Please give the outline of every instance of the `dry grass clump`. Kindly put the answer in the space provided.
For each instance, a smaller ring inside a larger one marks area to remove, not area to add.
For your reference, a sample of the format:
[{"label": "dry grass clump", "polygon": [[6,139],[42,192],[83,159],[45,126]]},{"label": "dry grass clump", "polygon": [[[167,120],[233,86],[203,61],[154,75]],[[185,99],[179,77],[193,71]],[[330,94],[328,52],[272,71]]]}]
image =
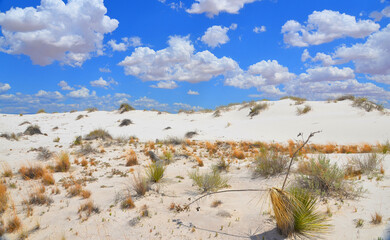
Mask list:
[{"label": "dry grass clump", "polygon": [[89,216],[93,213],[100,213],[100,211],[98,207],[94,204],[92,200],[88,200],[88,201],[80,205],[78,212],[79,213],[79,217],[84,220],[87,220]]},{"label": "dry grass clump", "polygon": [[135,205],[130,194],[127,194],[126,198],[121,202],[121,209],[131,209],[135,207]]},{"label": "dry grass clump", "polygon": [[365,174],[369,174],[378,170],[384,158],[380,158],[378,154],[374,153],[372,153],[361,157],[357,156],[356,156],[351,159],[349,164],[351,168],[361,172]]},{"label": "dry grass clump", "polygon": [[184,143],[184,139],[176,137],[169,137],[161,142],[165,143],[163,144],[170,145],[180,145]]},{"label": "dry grass clump", "polygon": [[43,109],[39,109],[37,112],[37,114],[44,113],[45,113],[47,112]]},{"label": "dry grass clump", "polygon": [[3,163],[1,163],[2,172],[1,176],[4,177],[11,177],[9,178],[13,177],[13,173],[11,167],[5,162]]},{"label": "dry grass clump", "polygon": [[23,179],[27,180],[34,179],[38,179],[42,177],[46,171],[44,168],[38,165],[34,166],[31,165],[27,166],[23,166],[19,169],[19,173],[22,175]]},{"label": "dry grass clump", "polygon": [[105,140],[111,140],[112,138],[112,137],[106,130],[102,129],[96,129],[92,131],[83,138],[86,140],[94,140],[98,139]]},{"label": "dry grass clump", "polygon": [[276,175],[282,173],[287,168],[288,160],[287,156],[284,155],[276,151],[270,150],[271,151],[266,150],[262,150],[260,154],[255,160],[255,174],[259,174],[259,175],[267,177]]},{"label": "dry grass clump", "polygon": [[20,136],[21,136],[21,133],[16,134],[14,133],[2,133],[1,135],[0,133],[0,137],[6,138],[8,140],[14,140],[18,141]]},{"label": "dry grass clump", "polygon": [[147,167],[146,172],[147,176],[148,176],[150,181],[153,182],[157,183],[158,182],[163,178],[166,168],[163,164],[162,162],[154,162]]},{"label": "dry grass clump", "polygon": [[29,204],[38,205],[43,205],[45,204],[50,205],[53,201],[51,198],[45,195],[45,187],[43,186],[39,187],[36,187],[32,193],[30,193],[28,202]]},{"label": "dry grass clump", "polygon": [[390,142],[388,139],[386,142],[382,144],[378,144],[378,148],[377,146],[379,152],[383,154],[386,154],[390,152]]},{"label": "dry grass clump", "polygon": [[85,156],[90,154],[98,152],[97,151],[97,149],[93,147],[91,147],[93,146],[89,143],[82,145],[78,151],[77,152],[78,155],[83,155]]},{"label": "dry grass clump", "polygon": [[251,118],[257,115],[262,111],[268,109],[269,105],[268,103],[260,103],[255,105],[250,109],[250,110],[249,114],[247,115],[251,117]]},{"label": "dry grass clump", "polygon": [[220,200],[216,200],[212,202],[211,207],[215,208],[221,205],[222,203],[222,201]]},{"label": "dry grass clump", "polygon": [[8,233],[12,233],[19,230],[21,228],[22,224],[19,218],[16,214],[15,212],[11,219],[8,220],[6,228],[6,232]]},{"label": "dry grass clump", "polygon": [[85,157],[83,157],[80,163],[82,165],[80,166],[87,167],[88,166],[88,162]]},{"label": "dry grass clump", "polygon": [[244,152],[238,149],[235,149],[232,154],[232,156],[238,159],[244,159],[245,157]]},{"label": "dry grass clump", "polygon": [[0,182],[0,214],[2,214],[8,207],[8,199],[7,188],[5,184]]},{"label": "dry grass clump", "polygon": [[342,198],[345,197],[355,197],[359,195],[361,189],[355,189],[347,183],[344,179],[345,171],[337,166],[337,164],[331,164],[329,159],[322,155],[321,155],[316,159],[311,159],[310,161],[304,162],[298,165],[298,172],[300,175],[297,179],[297,183],[300,188],[306,189],[312,192],[321,196],[334,196]]},{"label": "dry grass clump", "polygon": [[118,110],[120,114],[124,113],[125,112],[132,111],[130,110],[134,110],[136,109],[127,103],[122,103],[119,108]]},{"label": "dry grass clump", "polygon": [[133,124],[133,122],[129,119],[123,119],[120,124],[119,127],[127,126],[131,124]]},{"label": "dry grass clump", "polygon": [[223,157],[217,162],[218,163],[212,166],[213,171],[217,171],[221,172],[223,171],[228,172],[230,167],[230,162],[226,161],[225,160]]},{"label": "dry grass clump", "polygon": [[213,114],[213,117],[217,118],[215,117],[220,117],[221,115],[221,111],[220,110],[216,110]]},{"label": "dry grass clump", "polygon": [[371,223],[377,225],[382,223],[382,214],[381,216],[378,212],[374,212],[376,213],[372,215],[371,218]]},{"label": "dry grass clump", "polygon": [[88,190],[83,190],[80,192],[80,196],[85,199],[87,199],[91,196],[91,192]]},{"label": "dry grass clump", "polygon": [[189,173],[189,177],[193,180],[193,182],[202,192],[203,193],[212,191],[216,191],[222,188],[228,187],[228,183],[227,185],[228,180],[226,177],[222,177],[220,173],[217,171],[212,171],[208,173],[200,174],[198,170]]},{"label": "dry grass clump", "polygon": [[73,197],[77,196],[81,194],[83,190],[81,185],[78,183],[73,183],[75,184],[67,188],[67,192],[69,197]]},{"label": "dry grass clump", "polygon": [[344,95],[342,96],[341,96],[335,99],[336,101],[340,101],[349,100],[353,101],[355,98],[353,95]]},{"label": "dry grass clump", "polygon": [[88,107],[90,108],[86,108],[85,111],[89,112],[87,113],[91,113],[99,110],[95,107]]},{"label": "dry grass clump", "polygon": [[69,157],[69,153],[62,151],[60,153],[56,155],[56,165],[54,167],[55,171],[58,172],[67,172],[70,168],[71,163],[70,162]]},{"label": "dry grass clump", "polygon": [[289,99],[295,101],[295,105],[299,105],[303,104],[306,100],[305,98],[302,98],[294,96],[283,96],[285,97],[281,97],[280,100]]},{"label": "dry grass clump", "polygon": [[147,192],[149,188],[149,184],[146,178],[138,172],[138,173],[136,176],[134,173],[133,177],[132,188],[136,191],[137,195],[142,196],[144,196],[146,192]]},{"label": "dry grass clump", "polygon": [[55,178],[54,180],[53,174],[47,171],[46,170],[42,176],[42,183],[45,185],[53,185],[55,182]]},{"label": "dry grass clump", "polygon": [[29,125],[25,131],[24,130],[24,135],[29,135],[42,134],[41,130],[40,132],[40,127],[37,125],[30,125],[30,127]]},{"label": "dry grass clump", "polygon": [[37,157],[38,160],[49,160],[52,156],[53,155],[51,151],[47,148],[45,147],[41,147],[37,150],[39,151]]},{"label": "dry grass clump", "polygon": [[205,146],[210,156],[211,155],[212,155],[217,152],[217,145],[209,142],[207,142],[209,141],[205,142]]},{"label": "dry grass clump", "polygon": [[302,115],[307,113],[311,111],[312,110],[311,106],[307,105],[306,105],[302,108],[297,107],[297,111],[296,109],[297,115]]},{"label": "dry grass clump", "polygon": [[126,164],[126,166],[133,166],[138,164],[137,156],[134,150],[131,149],[125,156]]}]

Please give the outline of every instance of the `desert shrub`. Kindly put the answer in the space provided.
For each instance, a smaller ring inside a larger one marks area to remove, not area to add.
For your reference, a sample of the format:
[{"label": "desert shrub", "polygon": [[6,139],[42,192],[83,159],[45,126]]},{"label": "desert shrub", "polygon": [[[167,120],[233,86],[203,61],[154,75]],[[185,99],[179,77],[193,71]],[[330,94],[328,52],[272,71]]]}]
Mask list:
[{"label": "desert shrub", "polygon": [[371,112],[373,110],[383,111],[384,109],[383,105],[374,103],[375,102],[369,101],[367,98],[361,97],[357,98],[356,97],[353,101],[352,106],[355,107],[363,109],[367,112]]},{"label": "desert shrub", "polygon": [[306,104],[304,108],[301,108],[297,107],[297,111],[296,109],[297,115],[302,115],[307,113],[312,110],[311,106],[307,105]]},{"label": "desert shrub", "polygon": [[30,192],[28,204],[38,205],[42,205],[46,204],[48,205],[53,202],[53,200],[45,194],[45,188],[43,185],[42,187],[38,187],[33,190],[35,191],[31,193]]},{"label": "desert shrub", "polygon": [[171,151],[164,151],[162,156],[160,158],[167,164],[171,163],[173,160],[173,155]]},{"label": "desert shrub", "polygon": [[59,139],[61,138],[57,137],[53,139],[54,140],[52,141],[57,143],[61,140]]},{"label": "desert shrub", "polygon": [[235,149],[232,154],[232,156],[238,159],[244,159],[245,157],[244,152],[240,150],[236,149]]},{"label": "desert shrub", "polygon": [[28,126],[26,130],[24,132],[25,135],[29,135],[42,134],[41,130],[40,132],[40,127],[38,125],[34,125],[32,126]]},{"label": "desert shrub", "polygon": [[0,165],[2,170],[1,177],[13,177],[13,172],[10,166],[8,165],[10,164],[8,164],[4,162],[5,163],[1,163]]},{"label": "desert shrub", "polygon": [[184,143],[184,139],[176,137],[168,137],[167,139],[163,140],[163,143],[169,145],[169,144],[174,145],[180,145]]},{"label": "desert shrub", "polygon": [[77,150],[77,154],[82,155],[88,155],[94,153],[98,152],[97,151],[97,149],[92,147],[92,145],[88,143],[83,145],[82,145],[78,151]]},{"label": "desert shrub", "polygon": [[378,154],[374,153],[370,153],[372,154],[365,155],[361,157],[357,156],[353,157],[350,162],[350,167],[356,171],[360,171],[365,174],[368,174],[378,170],[379,167],[383,160],[383,158],[380,158]]},{"label": "desert shrub", "polygon": [[150,181],[153,182],[157,183],[158,182],[163,178],[164,174],[164,173],[166,169],[162,162],[154,162],[147,167],[146,172],[147,176],[148,176]]},{"label": "desert shrub", "polygon": [[48,148],[44,147],[45,148],[41,147],[37,150],[39,151],[37,157],[38,160],[47,160],[51,158],[53,154],[52,153]]},{"label": "desert shrub", "polygon": [[316,159],[312,159],[309,161],[301,163],[298,167],[298,172],[300,175],[297,179],[297,183],[299,187],[309,190],[321,196],[353,197],[358,196],[360,189],[355,189],[349,184],[344,180],[345,173],[344,170],[338,167],[337,164],[331,164],[329,159],[322,155],[321,155]]},{"label": "desert shrub", "polygon": [[42,180],[43,184],[48,185],[53,185],[55,182],[55,180],[53,176],[50,172],[46,171],[42,176]]},{"label": "desert shrub", "polygon": [[87,111],[89,113],[94,112],[99,110],[95,107],[88,107],[90,108],[86,108],[85,111]]},{"label": "desert shrub", "polygon": [[2,133],[1,135],[0,133],[0,137],[5,138],[8,140],[13,140],[18,141],[20,136],[21,136],[21,133],[16,134],[14,133]]},{"label": "desert shrub", "polygon": [[265,103],[261,103],[257,104],[251,108],[249,113],[248,116],[253,117],[257,115],[262,111],[267,109],[269,106],[269,104],[264,102]]},{"label": "desert shrub", "polygon": [[382,217],[383,219],[382,215],[377,212],[371,216],[371,223],[377,225],[382,223]]},{"label": "desert shrub", "polygon": [[196,135],[197,135],[199,134],[195,131],[190,131],[185,134],[185,138],[188,138],[189,139]]},{"label": "desert shrub", "polygon": [[7,188],[5,184],[0,182],[0,215],[7,209],[8,205],[8,199]]},{"label": "desert shrub", "polygon": [[127,126],[131,124],[133,124],[133,122],[129,119],[123,119],[120,124],[119,127]]},{"label": "desert shrub", "polygon": [[112,137],[106,130],[102,129],[96,129],[92,131],[91,132],[83,138],[86,140],[93,140],[98,139],[107,140],[111,140],[112,138]]},{"label": "desert shrub", "polygon": [[337,98],[336,97],[336,101],[352,100],[350,101],[352,101],[356,98],[352,95],[345,95],[341,96]]},{"label": "desert shrub", "polygon": [[83,115],[78,115],[76,118],[76,120],[79,120],[83,118],[85,116]]},{"label": "desert shrub", "polygon": [[79,195],[83,198],[86,199],[88,199],[91,195],[91,191],[87,190],[82,190]]},{"label": "desert shrub", "polygon": [[281,173],[287,168],[288,160],[287,156],[283,155],[280,153],[276,151],[270,150],[271,151],[263,150],[255,160],[254,165],[255,163],[255,174],[256,174],[267,177],[276,175]]},{"label": "desert shrub", "polygon": [[37,114],[44,113],[45,113],[47,112],[43,109],[39,109],[37,112]]},{"label": "desert shrub", "polygon": [[215,117],[220,117],[221,115],[221,111],[220,110],[216,110],[213,114],[213,117],[217,118]]},{"label": "desert shrub", "polygon": [[88,201],[80,205],[78,212],[81,219],[82,217],[83,219],[82,213],[84,213],[85,214],[84,219],[88,218],[92,213],[100,213],[100,211],[98,207],[94,204],[92,200],[88,200]]},{"label": "desert shrub", "polygon": [[201,174],[200,174],[198,170],[196,170],[188,174],[191,180],[192,179],[194,184],[202,191],[202,193],[213,191],[216,191],[222,188],[228,187],[228,183],[227,185],[228,179],[225,177],[221,176],[221,174],[217,171],[212,171],[207,173]]},{"label": "desert shrub", "polygon": [[135,205],[130,194],[127,194],[126,198],[121,202],[121,208],[124,209],[131,209],[135,207]]},{"label": "desert shrub", "polygon": [[136,191],[137,195],[142,196],[144,196],[147,191],[148,191],[149,185],[147,180],[144,176],[139,173],[136,176],[134,173],[133,177],[132,188]]},{"label": "desert shrub", "polygon": [[390,142],[388,139],[385,143],[381,144],[379,144],[378,149],[379,152],[385,154],[390,153]]},{"label": "desert shrub", "polygon": [[124,113],[125,112],[132,111],[130,110],[135,110],[135,108],[134,108],[130,105],[127,103],[122,103],[119,108],[118,111],[119,109],[120,114]]},{"label": "desert shrub", "polygon": [[75,137],[75,140],[74,140],[72,145],[77,146],[77,145],[81,145],[82,143],[82,137],[80,136]]},{"label": "desert shrub", "polygon": [[83,190],[81,185],[78,183],[74,183],[72,186],[68,187],[67,192],[68,197],[73,197],[77,196],[81,194]]},{"label": "desert shrub", "polygon": [[230,166],[230,162],[224,160],[223,156],[217,163],[218,164],[213,165],[212,168],[213,171],[217,171],[221,172],[223,171],[228,172]]},{"label": "desert shrub", "polygon": [[31,166],[23,166],[19,169],[19,173],[22,175],[23,179],[27,180],[32,179],[37,179],[41,178],[46,171],[45,169],[38,165],[34,166],[30,165]]},{"label": "desert shrub", "polygon": [[295,101],[295,105],[299,105],[304,103],[307,100],[304,98],[302,98],[294,96],[285,96],[281,98],[280,99],[280,100],[289,99]]},{"label": "desert shrub", "polygon": [[67,172],[70,168],[70,166],[69,153],[62,151],[60,153],[56,155],[56,163],[54,167],[55,171],[58,172]]}]

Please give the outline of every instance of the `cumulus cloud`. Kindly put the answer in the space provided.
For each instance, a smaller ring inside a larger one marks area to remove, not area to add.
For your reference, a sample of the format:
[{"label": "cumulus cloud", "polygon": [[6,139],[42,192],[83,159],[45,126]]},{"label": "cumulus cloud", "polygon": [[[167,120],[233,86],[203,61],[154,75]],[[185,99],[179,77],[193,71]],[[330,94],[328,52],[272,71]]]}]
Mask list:
[{"label": "cumulus cloud", "polygon": [[122,38],[122,42],[118,43],[117,44],[116,40],[112,40],[108,41],[108,43],[113,50],[114,51],[125,51],[130,47],[137,47],[142,45],[140,37],[133,37],[129,38],[126,37]]},{"label": "cumulus cloud", "polygon": [[109,68],[103,67],[105,68],[99,68],[99,71],[105,73],[111,73],[111,70]]},{"label": "cumulus cloud", "polygon": [[195,111],[202,110],[205,108],[198,106],[192,106],[188,104],[184,103],[174,103],[173,105],[177,107],[179,109],[176,109],[176,111],[181,110],[193,110]]},{"label": "cumulus cloud", "polygon": [[236,30],[238,26],[236,23],[232,23],[229,28],[232,30]]},{"label": "cumulus cloud", "polygon": [[169,105],[164,103],[159,103],[157,100],[149,98],[145,96],[134,101],[133,104],[134,106],[145,109],[160,109],[164,110],[168,109]]},{"label": "cumulus cloud", "polygon": [[378,32],[376,32],[369,36],[366,42],[362,43],[355,44],[350,47],[342,46],[337,49],[333,55],[333,58],[336,63],[341,64],[346,63],[352,61],[355,66],[355,71],[358,73],[370,74],[373,79],[387,79],[390,74],[390,29],[390,24]]},{"label": "cumulus cloud", "polygon": [[115,80],[111,78],[110,81],[108,81],[104,80],[101,76],[99,79],[94,81],[90,81],[91,86],[94,87],[99,87],[104,88],[106,89],[112,85],[116,85],[118,84]]},{"label": "cumulus cloud", "polygon": [[186,93],[189,95],[199,95],[199,92],[190,90]]},{"label": "cumulus cloud", "polygon": [[29,56],[34,64],[43,66],[48,65],[57,60],[64,64],[74,66],[80,66],[95,53],[99,55],[102,54],[104,34],[114,31],[118,26],[118,21],[107,16],[107,10],[103,3],[103,0],[73,0],[69,1],[65,4],[62,0],[42,0],[41,5],[36,8],[31,7],[21,8],[12,8],[4,13],[0,13],[0,24],[3,36],[0,36],[0,51],[10,54],[18,55],[23,54]]},{"label": "cumulus cloud", "polygon": [[96,92],[94,90],[90,95],[90,90],[84,87],[81,87],[80,89],[72,91],[66,95],[72,98],[87,98],[96,96]]},{"label": "cumulus cloud", "polygon": [[229,32],[229,28],[216,25],[213,26],[208,28],[204,34],[201,38],[201,41],[206,44],[210,47],[214,48],[224,44],[228,42],[230,40],[228,36],[227,35],[228,30]]},{"label": "cumulus cloud", "polygon": [[295,78],[295,74],[289,72],[287,67],[282,66],[275,60],[270,60],[266,61],[262,61],[257,63],[250,66],[247,71],[239,70],[232,74],[226,77],[225,81],[225,85],[232,86],[244,89],[248,89],[252,87],[256,87],[260,91],[262,87],[269,85],[276,85],[284,83],[289,81]]},{"label": "cumulus cloud", "polygon": [[206,13],[207,16],[211,18],[217,15],[221,12],[226,12],[232,14],[237,14],[241,8],[243,8],[245,4],[251,3],[256,1],[258,0],[195,0],[196,2],[197,3],[193,3],[190,9],[187,9],[187,12],[193,14],[199,14]]},{"label": "cumulus cloud", "polygon": [[371,12],[369,16],[371,18],[375,20],[373,21],[381,21],[383,17],[390,17],[390,6],[388,6],[384,8],[381,12],[375,11]]},{"label": "cumulus cloud", "polygon": [[156,51],[147,47],[139,47],[135,49],[131,56],[127,56],[119,65],[124,67],[125,74],[135,76],[145,81],[185,81],[193,83],[204,81],[208,81],[212,78],[221,75],[239,68],[238,64],[230,58],[224,57],[218,58],[208,51],[204,51],[195,53],[194,47],[187,37],[174,36],[169,39],[167,48]]},{"label": "cumulus cloud", "polygon": [[350,79],[353,79],[355,76],[353,69],[349,68],[350,67],[345,67],[341,69],[336,67],[318,67],[314,68],[308,69],[305,71],[308,73],[303,73],[299,75],[300,80],[303,82],[311,82],[330,81],[338,81]]},{"label": "cumulus cloud", "polygon": [[302,54],[301,57],[301,61],[304,62],[309,59],[311,58],[311,57],[307,49],[305,49]]},{"label": "cumulus cloud", "polygon": [[60,86],[62,90],[67,90],[71,91],[69,90],[74,90],[74,88],[69,86],[67,82],[65,81],[60,81],[58,84],[58,86]]},{"label": "cumulus cloud", "polygon": [[169,89],[174,89],[178,87],[178,86],[175,81],[162,81],[158,82],[156,85],[152,85],[150,86],[154,88]]},{"label": "cumulus cloud", "polygon": [[0,81],[0,93],[2,93],[7,91],[12,88],[11,87],[8,83],[1,83]]},{"label": "cumulus cloud", "polygon": [[308,16],[308,20],[305,26],[294,20],[287,21],[282,27],[281,31],[284,36],[284,42],[289,45],[293,46],[304,47],[311,45],[318,45],[329,42],[339,38],[351,37],[356,38],[363,38],[380,29],[380,25],[370,20],[359,20],[357,21],[355,17],[346,14],[342,14],[336,11],[326,10],[319,12],[315,11]]},{"label": "cumulus cloud", "polygon": [[254,26],[253,32],[258,33],[265,32],[266,31],[266,27],[264,26],[259,26],[261,27],[256,26],[255,28]]},{"label": "cumulus cloud", "polygon": [[63,95],[59,92],[58,91],[50,92],[42,90],[41,90],[36,94],[34,95],[37,97],[51,99],[62,99],[63,97]]}]

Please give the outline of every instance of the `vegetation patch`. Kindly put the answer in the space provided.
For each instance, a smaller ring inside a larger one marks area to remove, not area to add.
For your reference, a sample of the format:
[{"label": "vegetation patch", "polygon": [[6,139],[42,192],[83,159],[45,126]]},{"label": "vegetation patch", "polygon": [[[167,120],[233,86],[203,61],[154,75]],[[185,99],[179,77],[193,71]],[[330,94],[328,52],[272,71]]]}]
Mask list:
[{"label": "vegetation patch", "polygon": [[24,135],[29,135],[42,134],[42,133],[39,126],[37,125],[31,125],[33,126],[28,126],[26,130],[24,131]]},{"label": "vegetation patch", "polygon": [[251,117],[251,118],[259,114],[260,112],[265,110],[268,109],[269,105],[268,103],[262,102],[264,103],[260,103],[255,105],[251,108],[249,114],[247,115]]},{"label": "vegetation patch", "polygon": [[119,127],[127,126],[131,124],[133,124],[133,122],[129,119],[123,119],[120,124]]},{"label": "vegetation patch", "polygon": [[202,191],[202,193],[213,191],[216,191],[222,188],[228,187],[228,178],[221,176],[220,172],[216,171],[212,171],[207,173],[201,174],[200,174],[198,170],[196,170],[188,174],[191,180],[192,179],[194,184]]},{"label": "vegetation patch", "polygon": [[96,129],[92,131],[91,132],[83,138],[86,140],[94,140],[98,139],[105,140],[111,140],[112,138],[112,137],[106,130],[102,129]]},{"label": "vegetation patch", "polygon": [[297,107],[297,111],[296,109],[297,115],[302,115],[307,113],[311,111],[312,110],[311,106],[307,105],[306,105],[302,108]]},{"label": "vegetation patch", "polygon": [[134,110],[136,109],[127,103],[122,103],[119,108],[118,110],[120,114],[130,111]]},{"label": "vegetation patch", "polygon": [[288,160],[287,156],[283,154],[273,150],[263,150],[255,160],[254,165],[255,163],[255,174],[267,177],[272,176],[279,174],[280,174],[286,170],[288,162]]}]

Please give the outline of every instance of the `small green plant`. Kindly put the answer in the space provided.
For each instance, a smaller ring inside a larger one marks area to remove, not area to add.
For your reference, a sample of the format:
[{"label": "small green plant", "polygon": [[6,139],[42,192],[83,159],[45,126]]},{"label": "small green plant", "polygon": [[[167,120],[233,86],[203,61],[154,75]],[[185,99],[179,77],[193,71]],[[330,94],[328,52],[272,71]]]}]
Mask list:
[{"label": "small green plant", "polygon": [[302,115],[307,113],[311,111],[312,109],[309,105],[305,105],[305,106],[306,107],[302,108],[297,107],[297,115]]},{"label": "small green plant", "polygon": [[72,145],[77,146],[82,144],[82,137],[80,136],[75,137],[75,140],[74,140]]},{"label": "small green plant", "polygon": [[120,114],[124,113],[125,112],[132,111],[130,110],[135,110],[135,108],[134,108],[130,105],[127,103],[122,103],[119,108],[118,111],[119,109]]},{"label": "small green plant", "polygon": [[171,163],[173,160],[173,155],[171,151],[165,151],[162,156],[159,157],[167,163]]},{"label": "small green plant", "polygon": [[228,172],[228,171],[230,167],[230,163],[227,161],[225,161],[223,157],[218,161],[218,163],[212,166],[213,171],[217,171],[221,172],[223,171]]},{"label": "small green plant", "polygon": [[220,173],[217,171],[212,171],[208,173],[200,174],[198,170],[196,170],[188,174],[191,180],[192,179],[194,183],[203,193],[212,191],[216,191],[222,188],[228,187],[228,183],[227,185],[228,180],[226,177],[222,177]]},{"label": "small green plant", "polygon": [[57,143],[61,140],[59,139],[61,138],[57,137],[53,139],[54,140],[52,141]]},{"label": "small green plant", "polygon": [[262,150],[260,154],[255,160],[255,174],[256,174],[267,177],[276,175],[282,173],[287,167],[288,160],[287,156],[283,155],[276,151],[270,150]]},{"label": "small green plant", "polygon": [[154,162],[147,167],[146,172],[147,176],[148,176],[150,181],[153,182],[157,183],[158,182],[163,178],[166,168],[163,164],[162,162]]},{"label": "small green plant", "polygon": [[251,118],[257,115],[262,111],[267,109],[269,106],[269,104],[265,102],[261,103],[255,105],[251,108],[249,114],[247,115],[251,117]]},{"label": "small green plant", "polygon": [[355,222],[355,226],[356,228],[360,228],[363,227],[364,223],[364,220],[360,218],[361,219],[357,219]]},{"label": "small green plant", "polygon": [[96,129],[92,131],[83,138],[86,140],[93,140],[98,139],[107,140],[111,140],[112,138],[112,137],[106,130],[102,129]]}]

